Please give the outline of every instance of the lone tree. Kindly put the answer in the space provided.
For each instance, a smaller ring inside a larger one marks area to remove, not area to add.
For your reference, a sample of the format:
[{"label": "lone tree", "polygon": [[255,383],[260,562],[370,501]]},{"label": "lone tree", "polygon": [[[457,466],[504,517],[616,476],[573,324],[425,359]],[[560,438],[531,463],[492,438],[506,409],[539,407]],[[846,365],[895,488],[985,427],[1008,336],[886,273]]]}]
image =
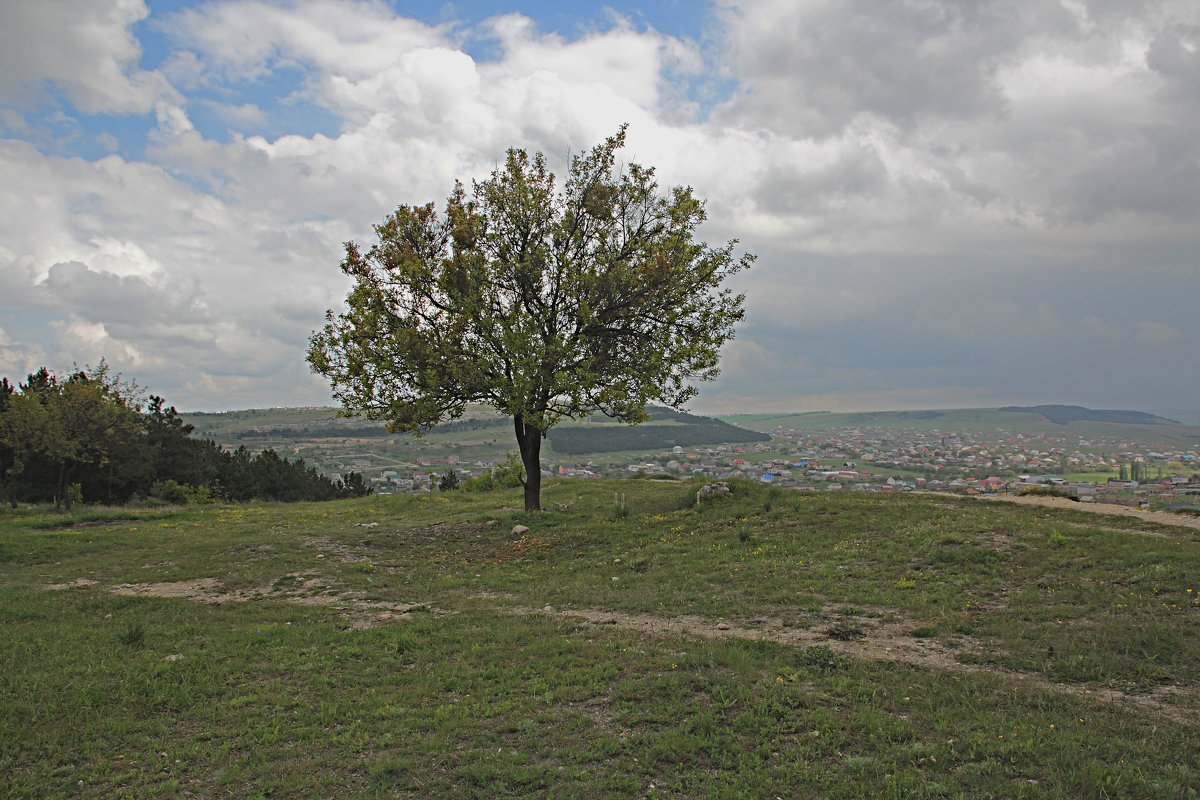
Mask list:
[{"label": "lone tree", "polygon": [[577,418],[595,411],[628,423],[644,421],[649,400],[677,408],[697,393],[691,382],[717,376],[719,350],[743,315],[744,296],[721,286],[726,278],[751,265],[753,255],[733,256],[736,240],[716,249],[694,239],[706,216],[703,202],[682,186],[660,193],[653,169],[631,163],[617,170],[614,155],[626,140],[624,127],[585,155],[572,157],[565,184],[559,192],[543,155],[510,148],[504,164],[469,193],[457,182],[441,215],[433,205],[400,207],[375,228],[378,240],[365,254],[354,242],[346,243],[342,271],[355,280],[343,314],[328,313],[326,326],[312,335],[307,358],[313,370],[327,377],[345,411],[387,421],[391,431],[420,431],[462,415],[468,403],[488,404],[512,419],[524,469],[525,509],[540,510],[540,449],[545,433],[563,418]]}]

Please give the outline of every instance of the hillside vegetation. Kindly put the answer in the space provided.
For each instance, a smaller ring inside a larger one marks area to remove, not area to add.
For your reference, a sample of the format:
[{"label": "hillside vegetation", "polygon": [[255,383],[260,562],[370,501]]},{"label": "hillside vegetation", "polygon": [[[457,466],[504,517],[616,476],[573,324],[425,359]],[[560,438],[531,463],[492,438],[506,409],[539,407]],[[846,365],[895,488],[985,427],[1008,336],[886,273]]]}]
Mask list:
[{"label": "hillside vegetation", "polygon": [[640,450],[668,450],[677,445],[684,448],[729,443],[744,443],[770,440],[770,436],[760,432],[744,429],[716,419],[689,414],[660,407],[650,407],[648,411],[650,421],[637,425],[626,425],[602,418],[592,418],[591,424],[563,425],[549,430],[548,440],[556,453],[572,455]]},{"label": "hillside vegetation", "polygon": [[568,510],[525,515],[514,492],[374,498],[319,504],[194,507],[172,512],[91,509],[72,515],[23,510],[0,517],[0,775],[9,797],[630,797],[1025,797],[1196,797],[1200,791],[1198,698],[1200,532],[1128,519],[920,495],[886,496],[786,493],[743,483],[696,506],[694,483],[631,481],[550,482],[546,505]]},{"label": "hillside vegetation", "polygon": [[750,414],[722,415],[721,419],[736,425],[764,431],[779,427],[810,432],[821,432],[851,428],[909,429],[927,431],[990,432],[1001,430],[1016,434],[1044,434],[1061,435],[1065,432],[1084,437],[1125,439],[1144,445],[1196,446],[1200,439],[1200,426],[1181,424],[1163,417],[1135,411],[1097,411],[1075,406],[1038,406],[994,408],[864,412],[815,412],[784,414]]}]

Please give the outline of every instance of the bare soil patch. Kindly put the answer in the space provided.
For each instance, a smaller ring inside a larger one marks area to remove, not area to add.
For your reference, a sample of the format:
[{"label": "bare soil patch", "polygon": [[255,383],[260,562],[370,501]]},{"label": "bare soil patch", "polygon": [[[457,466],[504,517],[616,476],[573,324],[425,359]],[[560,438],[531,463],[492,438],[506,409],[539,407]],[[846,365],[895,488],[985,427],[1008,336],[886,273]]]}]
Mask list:
[{"label": "bare soil patch", "polygon": [[99,582],[92,579],[80,577],[68,582],[56,584],[49,584],[44,588],[56,591],[66,590],[74,588],[84,588],[95,585]]},{"label": "bare soil patch", "polygon": [[[358,593],[326,589],[324,582],[311,574],[289,574],[273,585],[246,589],[227,589],[215,577],[173,582],[115,585],[107,590],[121,596],[180,599],[210,604],[241,603],[263,600],[274,600],[301,605],[331,608],[340,611],[350,628],[362,630],[416,611],[435,611],[426,603],[397,603],[365,599]],[[290,580],[291,584],[288,588],[281,588],[280,583]]]},{"label": "bare soil patch", "polygon": [[[1059,497],[1026,495],[998,495],[994,496],[980,496],[976,499],[997,502],[1007,502],[1071,510],[1103,515],[1129,517],[1162,525],[1177,526],[1200,530],[1200,518],[1164,511],[1150,511],[1104,503],[1082,503]],[[1162,536],[1167,534],[1152,531],[1121,528],[1115,530],[1136,535]]]},{"label": "bare soil patch", "polygon": [[1113,689],[1094,688],[1056,683],[1034,675],[1016,672],[992,665],[966,664],[958,660],[958,654],[978,651],[979,643],[964,637],[956,642],[960,647],[952,648],[935,638],[917,638],[910,635],[915,623],[905,620],[875,622],[857,616],[854,620],[863,622],[861,638],[845,639],[831,637],[820,628],[804,629],[784,626],[782,620],[758,618],[718,622],[694,616],[665,617],[649,614],[588,609],[563,609],[510,606],[496,609],[519,614],[541,614],[585,620],[596,625],[607,625],[655,636],[684,636],[715,639],[730,638],[772,642],[793,647],[826,647],[835,652],[865,660],[900,663],[949,672],[1002,675],[1032,688],[1109,702],[1166,717],[1181,724],[1195,724],[1200,718],[1197,710],[1199,698],[1176,687],[1165,687],[1150,695],[1135,695]]},{"label": "bare soil patch", "polygon": [[38,529],[42,530],[55,531],[83,529],[106,526],[134,524],[144,521],[136,518],[116,518],[114,519],[99,519],[82,521],[68,524],[43,527]]}]

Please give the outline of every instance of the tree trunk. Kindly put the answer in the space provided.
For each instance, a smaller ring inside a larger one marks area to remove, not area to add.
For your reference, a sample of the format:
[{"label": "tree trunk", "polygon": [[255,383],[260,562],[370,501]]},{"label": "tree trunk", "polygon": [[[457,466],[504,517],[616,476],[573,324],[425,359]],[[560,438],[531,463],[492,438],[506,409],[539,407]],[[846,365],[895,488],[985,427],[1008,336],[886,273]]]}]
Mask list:
[{"label": "tree trunk", "polygon": [[60,466],[59,475],[54,500],[56,510],[61,510],[63,502],[67,503],[67,510],[71,511],[69,499],[66,495],[66,483],[67,477],[66,464],[64,461]]},{"label": "tree trunk", "polygon": [[521,416],[515,416],[514,427],[526,476],[523,482],[525,511],[541,511],[540,494],[541,480],[540,453],[542,430],[534,425],[526,424]]}]

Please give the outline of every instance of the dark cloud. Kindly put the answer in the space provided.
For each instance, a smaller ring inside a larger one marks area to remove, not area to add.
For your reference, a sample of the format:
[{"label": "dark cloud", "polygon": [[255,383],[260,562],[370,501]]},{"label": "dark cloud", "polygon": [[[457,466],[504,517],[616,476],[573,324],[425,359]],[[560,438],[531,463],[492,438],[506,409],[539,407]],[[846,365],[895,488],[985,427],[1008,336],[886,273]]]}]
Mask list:
[{"label": "dark cloud", "polygon": [[46,278],[36,286],[30,296],[46,308],[58,309],[86,319],[135,330],[154,324],[187,325],[202,325],[212,322],[212,317],[200,301],[199,288],[193,285],[183,285],[181,281],[160,286],[140,275],[118,275],[108,272],[92,270],[89,266],[77,261],[52,264]]}]

